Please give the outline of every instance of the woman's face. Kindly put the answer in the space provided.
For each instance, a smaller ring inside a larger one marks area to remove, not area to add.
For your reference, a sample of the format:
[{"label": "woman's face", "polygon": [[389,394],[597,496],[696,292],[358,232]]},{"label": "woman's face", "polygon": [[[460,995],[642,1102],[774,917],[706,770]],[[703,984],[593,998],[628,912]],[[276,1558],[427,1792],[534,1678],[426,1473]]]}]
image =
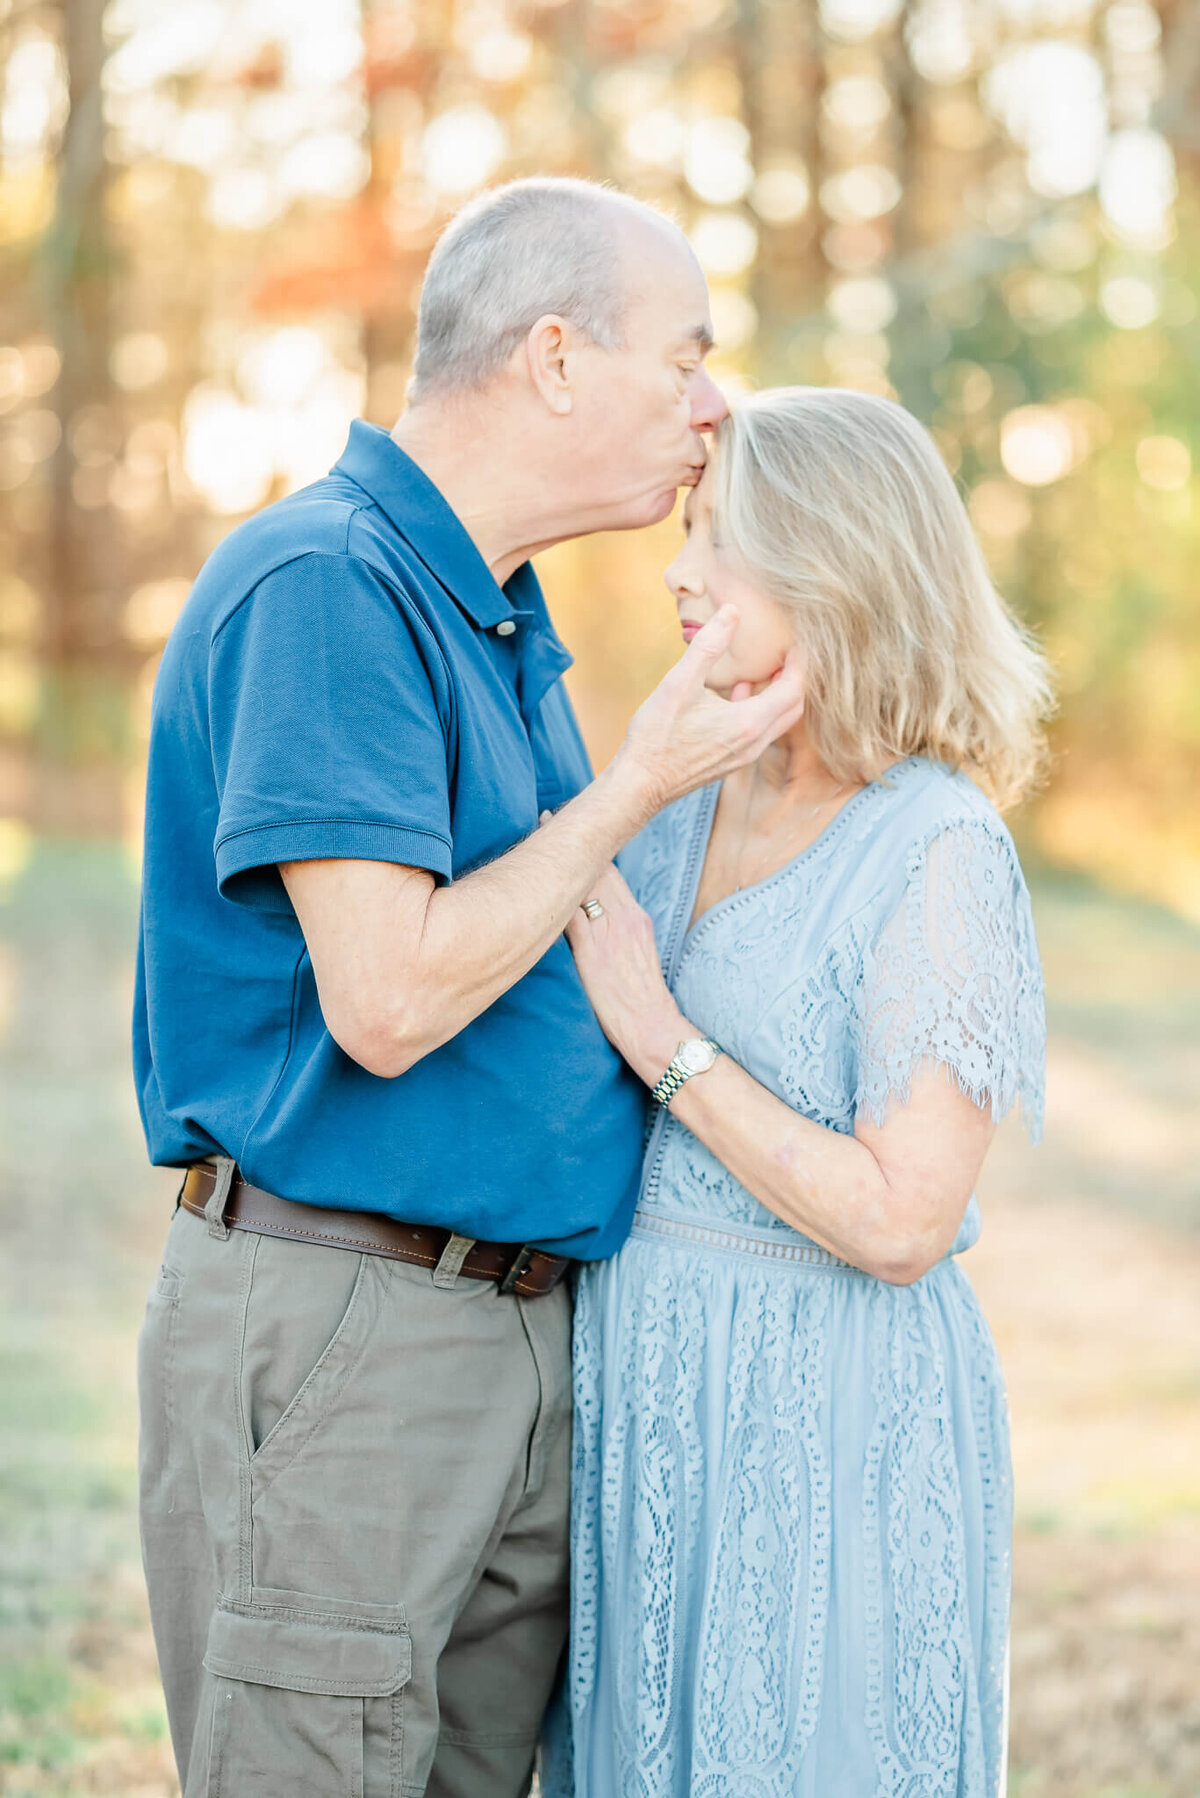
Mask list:
[{"label": "woman's face", "polygon": [[676,602],[685,643],[726,603],[735,604],[741,617],[728,652],[715,664],[708,685],[718,692],[730,691],[738,682],[748,682],[757,690],[777,672],[795,641],[791,618],[786,608],[764,593],[712,534],[712,501],[715,484],[715,451],[710,458],[700,483],[687,496],[683,512],[685,542],[663,577]]}]

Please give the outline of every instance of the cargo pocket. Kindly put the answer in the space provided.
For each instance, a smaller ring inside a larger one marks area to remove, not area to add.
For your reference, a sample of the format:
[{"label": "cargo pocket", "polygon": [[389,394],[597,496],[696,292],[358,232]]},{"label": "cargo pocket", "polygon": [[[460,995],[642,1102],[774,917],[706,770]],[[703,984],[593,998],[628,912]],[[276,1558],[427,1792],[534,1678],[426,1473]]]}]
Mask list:
[{"label": "cargo pocket", "polygon": [[403,1691],[411,1676],[411,1641],[402,1606],[357,1603],[257,1587],[249,1604],[220,1600],[212,1619],[203,1665],[210,1676],[211,1728],[199,1728],[185,1798],[398,1798],[403,1788]]}]

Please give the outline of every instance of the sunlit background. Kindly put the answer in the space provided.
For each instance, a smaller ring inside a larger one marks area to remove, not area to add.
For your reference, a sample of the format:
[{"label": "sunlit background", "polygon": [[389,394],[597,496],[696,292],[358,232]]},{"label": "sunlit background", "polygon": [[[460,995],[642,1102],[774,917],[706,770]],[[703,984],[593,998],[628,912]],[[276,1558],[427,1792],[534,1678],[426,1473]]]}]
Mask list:
[{"label": "sunlit background", "polygon": [[[326,471],[357,414],[390,426],[404,402],[421,268],[448,213],[482,186],[518,173],[572,171],[609,179],[674,211],[709,275],[723,384],[834,383],[897,396],[927,422],[962,489],[998,583],[1045,641],[1061,687],[1052,783],[1016,823],[1032,878],[1052,1001],[1050,1125],[1040,1157],[1002,1140],[984,1194],[990,1228],[968,1261],[1010,1370],[1019,1479],[1012,1792],[1022,1798],[1196,1798],[1200,1790],[1200,1289],[1200,484],[1200,5],[1184,0],[419,0],[0,0],[0,1046],[5,1073],[0,1224],[7,1253],[0,1479],[0,1792],[164,1794],[172,1790],[139,1581],[132,1509],[131,1335],[174,1187],[146,1169],[125,1064],[144,744],[159,651],[204,555],[247,513]],[[543,559],[554,615],[577,660],[572,689],[597,762],[679,646],[660,580],[679,527],[565,546]]]}]

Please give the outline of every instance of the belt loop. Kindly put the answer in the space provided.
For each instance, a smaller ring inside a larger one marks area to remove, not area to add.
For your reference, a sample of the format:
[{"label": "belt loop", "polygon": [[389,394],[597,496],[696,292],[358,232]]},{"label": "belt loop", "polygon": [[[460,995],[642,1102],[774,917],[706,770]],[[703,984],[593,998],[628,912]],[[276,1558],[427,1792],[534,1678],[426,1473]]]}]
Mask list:
[{"label": "belt loop", "polygon": [[441,1288],[453,1288],[466,1258],[476,1241],[456,1233],[451,1233],[433,1273],[433,1284]]},{"label": "belt loop", "polygon": [[530,1269],[535,1251],[526,1243],[521,1246],[500,1284],[499,1289],[501,1293],[511,1293],[515,1291],[518,1282]]},{"label": "belt loop", "polygon": [[229,1196],[236,1164],[232,1158],[218,1155],[214,1159],[216,1164],[213,1190],[205,1205],[204,1211],[210,1237],[219,1240],[226,1240],[229,1235],[229,1228],[224,1221],[224,1211]]}]

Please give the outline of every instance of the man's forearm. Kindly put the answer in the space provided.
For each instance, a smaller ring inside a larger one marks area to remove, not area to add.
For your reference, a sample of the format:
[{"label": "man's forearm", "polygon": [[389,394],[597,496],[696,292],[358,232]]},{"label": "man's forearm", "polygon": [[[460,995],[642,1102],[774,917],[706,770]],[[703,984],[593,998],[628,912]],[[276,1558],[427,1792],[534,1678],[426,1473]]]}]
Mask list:
[{"label": "man's forearm", "polygon": [[616,853],[662,806],[752,760],[802,713],[804,701],[803,673],[793,654],[762,693],[733,704],[708,691],[706,681],[736,629],[737,611],[724,606],[702,630],[634,716],[621,751],[603,774],[538,830],[498,859],[438,891],[428,870],[377,862],[328,859],[279,864],[308,947],[325,1022],[336,1043],[370,1072],[393,1077],[454,1036],[534,967],[564,929],[595,881]]},{"label": "man's forearm", "polygon": [[428,895],[417,963],[417,990],[403,1059],[412,1062],[454,1036],[532,968],[556,940],[602,870],[626,842],[648,821],[656,808],[645,781],[615,762],[538,830],[495,861]]}]

